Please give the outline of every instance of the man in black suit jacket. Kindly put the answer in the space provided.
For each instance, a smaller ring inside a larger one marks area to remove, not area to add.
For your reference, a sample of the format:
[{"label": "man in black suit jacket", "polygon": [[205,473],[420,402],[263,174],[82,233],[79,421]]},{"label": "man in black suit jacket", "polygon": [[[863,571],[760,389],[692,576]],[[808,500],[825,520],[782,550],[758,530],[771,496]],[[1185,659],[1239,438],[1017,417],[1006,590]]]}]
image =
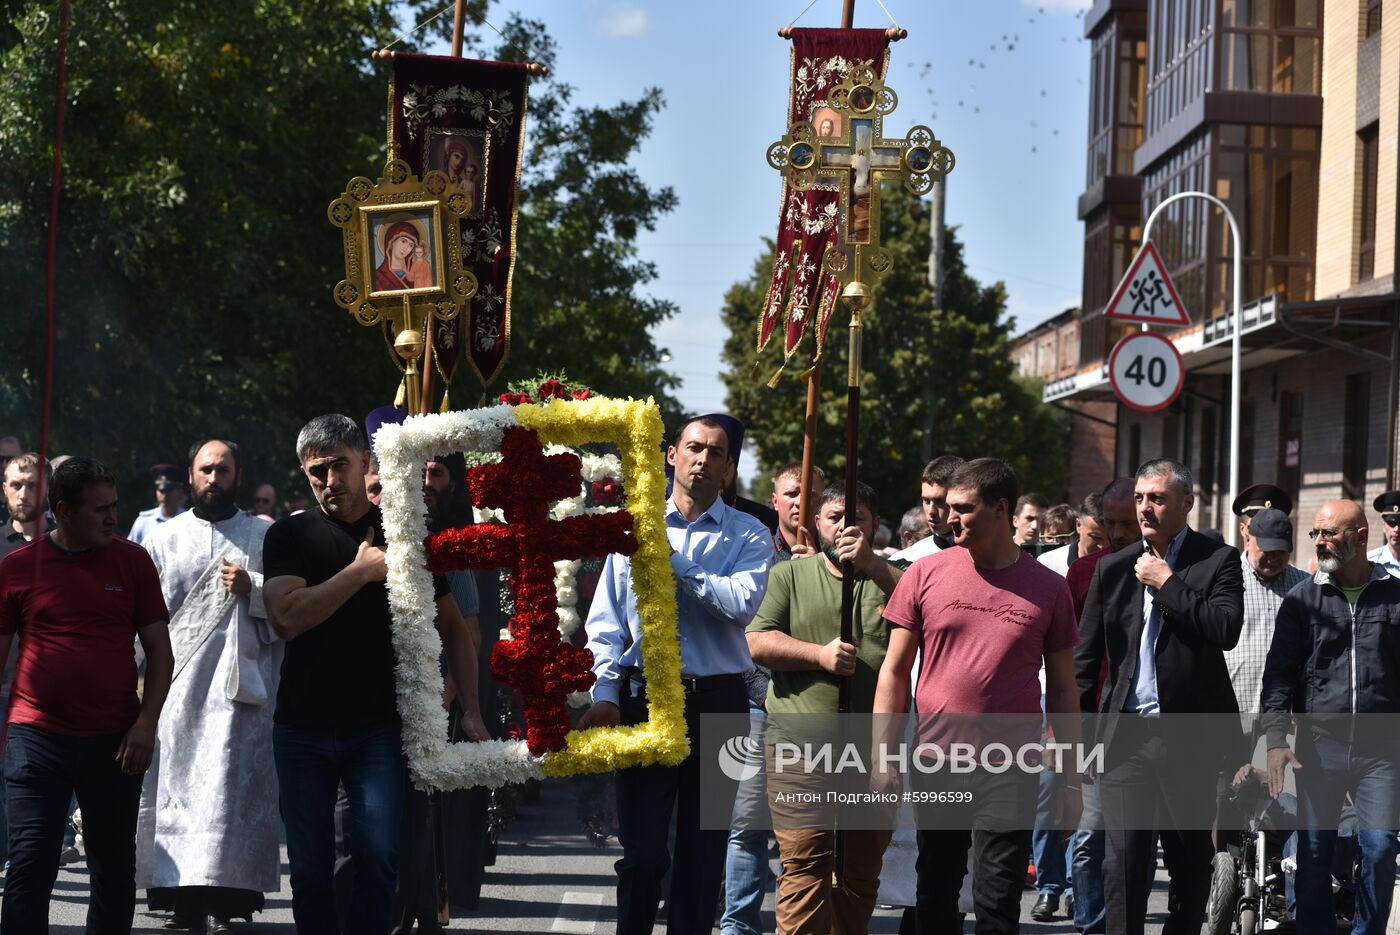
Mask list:
[{"label": "man in black suit jacket", "polygon": [[[1188,528],[1187,517],[1194,504],[1192,476],[1184,465],[1164,458],[1145,462],[1137,474],[1134,498],[1143,541],[1099,561],[1085,601],[1076,665],[1082,710],[1100,714],[1095,740],[1105,748],[1105,774],[1099,778],[1106,837],[1104,873],[1108,931],[1133,935],[1143,931],[1154,862],[1154,828],[1159,828],[1170,878],[1168,935],[1200,932],[1209,888],[1213,848],[1209,829],[1218,773],[1229,756],[1248,755],[1228,737],[1213,743],[1197,719],[1162,720],[1162,715],[1239,712],[1223,653],[1237,644],[1243,623],[1243,589],[1239,552]],[[1110,667],[1099,708],[1094,707],[1096,681],[1105,655]]]}]

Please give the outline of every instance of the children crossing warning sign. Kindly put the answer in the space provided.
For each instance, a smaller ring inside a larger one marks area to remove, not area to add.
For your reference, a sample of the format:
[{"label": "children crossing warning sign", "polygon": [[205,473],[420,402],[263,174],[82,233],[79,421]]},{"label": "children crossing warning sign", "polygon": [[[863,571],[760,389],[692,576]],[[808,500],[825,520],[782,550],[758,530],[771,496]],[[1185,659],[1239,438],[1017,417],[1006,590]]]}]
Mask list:
[{"label": "children crossing warning sign", "polygon": [[1143,245],[1113,295],[1105,310],[1105,318],[1163,325],[1188,325],[1190,321],[1180,297],[1155,246],[1149,241]]}]

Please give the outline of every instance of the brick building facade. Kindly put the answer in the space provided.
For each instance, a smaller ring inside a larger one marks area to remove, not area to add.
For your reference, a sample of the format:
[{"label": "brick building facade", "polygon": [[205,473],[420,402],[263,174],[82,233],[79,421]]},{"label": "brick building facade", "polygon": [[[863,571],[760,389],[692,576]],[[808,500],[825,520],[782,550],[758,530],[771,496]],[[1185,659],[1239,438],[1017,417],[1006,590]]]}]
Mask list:
[{"label": "brick building facade", "polygon": [[[1184,391],[1170,407],[1157,413],[1141,413],[1114,403],[1104,366],[1108,352],[1129,327],[1104,319],[1103,309],[1141,239],[1141,223],[1167,196],[1189,190],[1210,192],[1231,206],[1244,239],[1240,486],[1269,480],[1296,492],[1295,524],[1307,529],[1320,502],[1343,496],[1362,501],[1372,518],[1371,546],[1380,538],[1370,499],[1396,483],[1396,419],[1400,350],[1400,297],[1394,289],[1400,133],[1400,19],[1386,28],[1379,0],[1265,2],[1261,0],[1098,0],[1085,18],[1093,58],[1086,188],[1078,207],[1085,224],[1084,307],[1077,312],[1080,353],[1077,368],[1045,384],[1046,402],[1108,405],[1115,426],[1114,469],[1122,475],[1150,456],[1173,456],[1186,462],[1197,476],[1196,527],[1225,529],[1232,521],[1228,504],[1231,311],[1231,241],[1222,213],[1201,199],[1186,199],[1163,210],[1152,231],[1194,324],[1166,332],[1181,351],[1187,372]],[[1103,453],[1074,446],[1071,475],[1097,468]],[[1296,555],[1305,561],[1307,540],[1299,536]]]}]

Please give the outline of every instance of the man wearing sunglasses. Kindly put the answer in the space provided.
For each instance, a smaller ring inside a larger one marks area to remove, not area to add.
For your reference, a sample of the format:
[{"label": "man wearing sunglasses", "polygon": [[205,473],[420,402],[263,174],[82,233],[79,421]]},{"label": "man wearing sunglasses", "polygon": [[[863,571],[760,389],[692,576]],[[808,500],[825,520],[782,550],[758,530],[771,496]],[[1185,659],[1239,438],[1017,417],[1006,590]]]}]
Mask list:
[{"label": "man wearing sunglasses", "polygon": [[1380,566],[1391,575],[1400,577],[1400,490],[1392,490],[1382,494],[1373,500],[1373,508],[1379,513],[1382,520],[1382,544],[1367,554],[1368,560]]}]

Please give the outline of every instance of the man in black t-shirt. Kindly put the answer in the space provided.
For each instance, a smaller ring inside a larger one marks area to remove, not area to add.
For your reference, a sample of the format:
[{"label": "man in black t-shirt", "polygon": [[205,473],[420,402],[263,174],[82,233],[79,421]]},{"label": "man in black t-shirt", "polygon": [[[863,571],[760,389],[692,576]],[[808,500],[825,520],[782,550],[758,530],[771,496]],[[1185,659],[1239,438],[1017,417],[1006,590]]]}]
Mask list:
[{"label": "man in black t-shirt", "polygon": [[[295,922],[300,935],[339,933],[332,888],[334,853],[334,810],[338,783],[344,784],[349,802],[351,850],[357,874],[348,931],[381,935],[389,929],[396,875],[400,812],[406,776],[398,716],[381,513],[367,498],[364,475],[370,462],[365,437],[355,421],[335,414],[313,418],[299,433],[296,452],[320,507],[278,521],[268,532],[264,545],[265,601],[270,625],[287,643],[275,714],[274,743],[281,811],[286,826]],[[438,625],[450,671],[469,707],[461,721],[469,739],[487,739],[476,702],[476,650],[480,635],[462,618],[443,578],[434,577]]]}]

